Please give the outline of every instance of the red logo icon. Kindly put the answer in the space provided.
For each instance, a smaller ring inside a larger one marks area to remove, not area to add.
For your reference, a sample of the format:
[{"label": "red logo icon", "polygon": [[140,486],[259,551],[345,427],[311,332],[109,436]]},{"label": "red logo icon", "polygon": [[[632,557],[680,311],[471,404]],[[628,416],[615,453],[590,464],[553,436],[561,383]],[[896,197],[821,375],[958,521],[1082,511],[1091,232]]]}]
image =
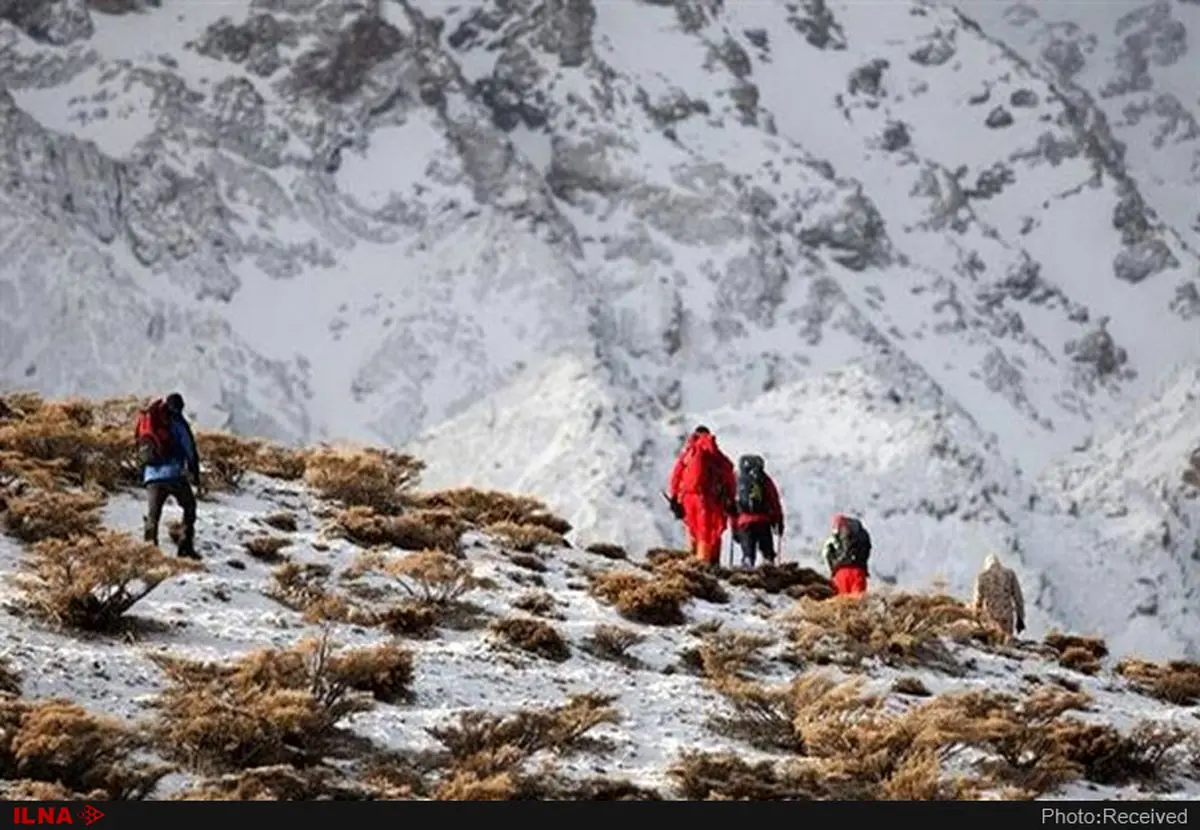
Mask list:
[{"label": "red logo icon", "polygon": [[88,803],[78,814],[85,825],[90,826],[105,815],[105,814]]}]

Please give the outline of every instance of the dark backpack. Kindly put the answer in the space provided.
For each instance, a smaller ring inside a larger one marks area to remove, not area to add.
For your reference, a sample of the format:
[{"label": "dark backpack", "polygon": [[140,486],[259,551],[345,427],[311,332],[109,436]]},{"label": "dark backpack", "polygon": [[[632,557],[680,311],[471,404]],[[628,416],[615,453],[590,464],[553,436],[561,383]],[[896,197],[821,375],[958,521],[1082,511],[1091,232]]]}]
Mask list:
[{"label": "dark backpack", "polygon": [[839,533],[839,545],[840,551],[839,564],[865,567],[868,563],[872,545],[870,535],[860,521],[854,518],[848,518],[846,528]]},{"label": "dark backpack", "polygon": [[144,465],[152,465],[161,464],[177,456],[178,451],[171,427],[171,416],[163,399],[157,399],[138,412],[135,424],[135,439],[138,449],[140,463]]},{"label": "dark backpack", "polygon": [[739,470],[737,504],[739,512],[745,514],[765,514],[769,508],[764,460],[759,455],[745,455],[739,458],[738,466]]}]

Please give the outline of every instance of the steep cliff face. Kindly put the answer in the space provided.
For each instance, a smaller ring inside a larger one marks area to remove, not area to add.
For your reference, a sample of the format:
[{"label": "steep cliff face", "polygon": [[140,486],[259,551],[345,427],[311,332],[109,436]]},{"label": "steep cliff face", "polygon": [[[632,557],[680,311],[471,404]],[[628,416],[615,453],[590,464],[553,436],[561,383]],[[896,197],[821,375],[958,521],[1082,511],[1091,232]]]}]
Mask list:
[{"label": "steep cliff face", "polygon": [[[366,439],[413,447],[430,457],[429,480],[533,489],[576,522],[580,535],[650,545],[675,533],[657,495],[682,432],[705,417],[739,450],[756,449],[787,464],[798,546],[815,541],[832,507],[855,507],[916,554],[880,571],[904,582],[947,575],[965,585],[975,562],[948,556],[949,529],[1015,553],[1035,545],[1021,525],[1032,486],[1025,481],[1145,393],[1159,371],[1195,354],[1197,262],[1128,157],[1103,98],[949,7],[911,3],[527,0],[446,4],[429,0],[253,0],[219,3],[0,2],[0,239],[0,380],[57,394],[184,388],[202,421],[289,440]],[[949,459],[930,485],[929,449]],[[805,482],[837,480],[818,495]]]}]

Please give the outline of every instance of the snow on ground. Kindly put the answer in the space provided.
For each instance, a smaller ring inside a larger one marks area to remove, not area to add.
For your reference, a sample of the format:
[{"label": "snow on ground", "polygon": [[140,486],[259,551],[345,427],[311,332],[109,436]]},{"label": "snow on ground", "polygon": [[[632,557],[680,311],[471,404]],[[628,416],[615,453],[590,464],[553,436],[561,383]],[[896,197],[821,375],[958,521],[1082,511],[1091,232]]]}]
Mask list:
[{"label": "snow on ground", "polygon": [[[571,644],[572,656],[560,664],[498,646],[483,629],[443,631],[434,639],[405,641],[417,656],[413,703],[379,706],[351,719],[352,730],[384,747],[411,751],[434,746],[425,728],[446,722],[457,712],[480,709],[496,712],[563,703],[569,695],[593,692],[616,695],[622,722],[595,731],[612,742],[609,752],[564,760],[564,772],[628,778],[636,784],[671,792],[665,769],[683,750],[731,750],[748,759],[771,756],[713,732],[708,718],[724,711],[722,700],[680,662],[682,651],[699,643],[692,624],[719,622],[724,630],[779,636],[774,616],[794,601],[730,586],[731,602],[721,605],[690,600],[687,627],[643,627],[622,619],[586,591],[588,570],[627,566],[577,549],[543,550],[546,571],[536,574],[557,606],[553,624]],[[23,616],[7,615],[2,627],[5,654],[23,674],[26,697],[66,696],[96,711],[133,719],[142,716],[163,679],[147,655],[167,651],[199,659],[231,659],[255,649],[284,646],[319,632],[294,612],[263,595],[273,568],[243,553],[240,540],[266,531],[260,520],[269,513],[285,509],[299,520],[285,554],[296,563],[321,563],[332,567],[331,586],[359,552],[352,544],[322,534],[318,514],[322,505],[302,487],[250,475],[241,493],[215,495],[200,504],[197,538],[206,569],[166,582],[135,607],[134,615],[159,626],[142,626],[133,638],[83,637],[47,630]],[[1193,728],[1200,708],[1165,705],[1131,692],[1116,675],[1086,676],[1054,665],[1032,653],[994,654],[953,646],[971,669],[964,678],[931,672],[877,668],[871,670],[871,689],[884,690],[901,674],[917,676],[933,694],[970,689],[1028,691],[1030,678],[1081,686],[1096,702],[1082,717],[1126,728],[1143,719]],[[495,583],[465,597],[490,617],[511,614],[514,599],[529,591],[533,573],[518,566],[500,544],[480,533],[463,537],[463,551],[476,574]],[[601,622],[639,630],[646,638],[628,652],[643,664],[637,669],[593,658],[579,644]],[[108,526],[138,534],[141,518],[140,493],[113,496],[104,517]],[[378,629],[339,625],[334,636],[345,645],[365,645],[385,638]],[[1085,785],[1069,790],[1072,799],[1145,797],[1134,790]],[[10,538],[0,536],[0,570],[16,572],[22,552]],[[774,662],[762,677],[769,682],[788,681],[796,670]],[[1200,791],[1191,780],[1179,782],[1173,797],[1194,798]],[[162,786],[174,792],[187,784],[187,775],[177,774]],[[6,584],[0,597],[10,610],[15,588]],[[164,523],[177,515],[169,505]]]}]

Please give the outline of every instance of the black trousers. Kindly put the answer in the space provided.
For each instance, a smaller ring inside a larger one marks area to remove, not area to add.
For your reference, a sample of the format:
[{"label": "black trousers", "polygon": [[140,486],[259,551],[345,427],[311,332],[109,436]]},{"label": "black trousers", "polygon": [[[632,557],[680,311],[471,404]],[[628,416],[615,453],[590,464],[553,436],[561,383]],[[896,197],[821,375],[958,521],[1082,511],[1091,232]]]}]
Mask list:
[{"label": "black trousers", "polygon": [[742,565],[752,567],[756,564],[757,554],[761,553],[764,560],[769,564],[775,563],[776,554],[771,525],[766,522],[762,522],[749,525],[735,532],[734,536],[742,551]]},{"label": "black trousers", "polygon": [[196,498],[188,481],[184,478],[152,482],[146,485],[147,497],[147,513],[144,520],[144,540],[157,546],[159,526],[164,505],[169,498],[173,498],[183,511],[183,530],[178,545],[179,555],[195,557],[194,541],[197,506]]}]

